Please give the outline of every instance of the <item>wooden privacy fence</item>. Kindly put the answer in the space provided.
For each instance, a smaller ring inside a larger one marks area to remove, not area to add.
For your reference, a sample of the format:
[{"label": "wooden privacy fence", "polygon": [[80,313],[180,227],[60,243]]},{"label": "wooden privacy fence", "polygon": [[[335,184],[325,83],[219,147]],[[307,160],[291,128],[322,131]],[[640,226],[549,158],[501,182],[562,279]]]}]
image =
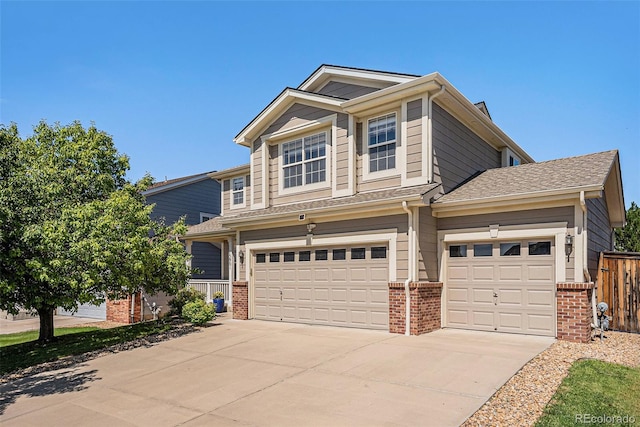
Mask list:
[{"label": "wooden privacy fence", "polygon": [[597,289],[597,302],[605,301],[609,307],[608,315],[613,319],[609,327],[615,330],[640,333],[640,253],[612,252],[601,252],[598,266]]}]

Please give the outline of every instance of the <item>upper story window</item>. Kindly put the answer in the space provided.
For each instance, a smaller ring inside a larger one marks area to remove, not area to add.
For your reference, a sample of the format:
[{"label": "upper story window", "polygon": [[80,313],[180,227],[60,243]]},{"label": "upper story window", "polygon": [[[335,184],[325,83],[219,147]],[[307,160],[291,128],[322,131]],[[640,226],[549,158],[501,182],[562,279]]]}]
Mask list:
[{"label": "upper story window", "polygon": [[216,215],[210,213],[200,212],[200,223],[207,221],[214,218]]},{"label": "upper story window", "polygon": [[368,120],[368,126],[367,139],[369,158],[369,172],[374,172],[387,170],[396,168],[396,114],[392,113],[374,118]]},{"label": "upper story window", "polygon": [[502,151],[502,167],[516,166],[520,165],[521,161],[521,159],[516,155],[508,148],[504,147]]},{"label": "upper story window", "polygon": [[238,177],[231,180],[232,198],[232,206],[237,207],[244,206],[245,204],[244,192],[245,182],[244,177]]},{"label": "upper story window", "polygon": [[326,182],[326,132],[322,132],[282,144],[283,184],[284,189],[290,188],[322,182]]}]

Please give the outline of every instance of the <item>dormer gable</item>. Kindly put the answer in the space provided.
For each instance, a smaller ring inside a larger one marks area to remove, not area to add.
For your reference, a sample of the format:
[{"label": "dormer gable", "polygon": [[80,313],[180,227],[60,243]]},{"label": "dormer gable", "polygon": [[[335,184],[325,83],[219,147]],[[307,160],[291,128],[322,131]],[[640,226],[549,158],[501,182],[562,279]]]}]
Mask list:
[{"label": "dormer gable", "polygon": [[298,89],[311,92],[322,93],[325,88],[330,85],[339,83],[348,84],[365,88],[372,88],[383,89],[398,84],[405,83],[420,77],[419,75],[407,74],[367,69],[324,64],[319,67],[306,79],[298,86]]}]

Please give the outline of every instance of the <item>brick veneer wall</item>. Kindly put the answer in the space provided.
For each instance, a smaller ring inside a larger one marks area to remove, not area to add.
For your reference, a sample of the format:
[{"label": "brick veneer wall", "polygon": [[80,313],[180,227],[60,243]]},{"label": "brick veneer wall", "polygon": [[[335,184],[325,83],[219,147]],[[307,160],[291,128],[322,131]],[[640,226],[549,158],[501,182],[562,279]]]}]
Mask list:
[{"label": "brick veneer wall", "polygon": [[594,283],[557,283],[557,338],[561,340],[586,343],[591,339],[591,320],[592,315],[591,302],[591,295],[594,290]]},{"label": "brick veneer wall", "polygon": [[[409,285],[410,301],[410,335],[418,335],[436,330],[441,328],[441,303],[442,283],[436,282],[411,282]],[[404,283],[400,282],[391,282],[389,285],[389,332],[392,333],[404,334],[406,329],[406,305]]]},{"label": "brick veneer wall", "polygon": [[[106,320],[121,323],[131,323],[131,294],[126,299],[114,300],[107,300],[106,305]],[[133,323],[141,321],[141,293],[135,294],[134,312]]]},{"label": "brick veneer wall", "polygon": [[237,281],[233,283],[233,293],[232,297],[233,301],[233,319],[242,320],[248,320],[248,281]]},{"label": "brick veneer wall", "polygon": [[411,335],[418,335],[434,331],[441,328],[441,297],[443,284],[439,282],[416,282],[410,284],[411,308],[410,318],[411,316],[410,331]]}]

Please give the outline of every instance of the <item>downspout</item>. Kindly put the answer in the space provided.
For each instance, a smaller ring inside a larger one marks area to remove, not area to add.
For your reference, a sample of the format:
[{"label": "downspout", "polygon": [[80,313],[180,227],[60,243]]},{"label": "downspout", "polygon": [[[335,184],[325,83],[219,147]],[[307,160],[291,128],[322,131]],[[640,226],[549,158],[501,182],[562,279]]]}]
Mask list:
[{"label": "downspout", "polygon": [[[580,191],[580,205],[583,212],[583,228],[582,233],[583,237],[582,241],[583,247],[583,274],[584,278],[586,278],[588,282],[592,281],[588,268],[587,245],[588,243],[586,239],[587,235],[586,232],[587,208],[585,199],[585,195],[584,191]],[[597,328],[596,321],[597,317],[596,304],[596,299],[597,283],[592,292],[591,302],[592,308],[592,319],[591,328]]]},{"label": "downspout", "polygon": [[134,322],[134,318],[135,300],[135,293],[132,293],[131,296],[130,318],[130,323],[133,324]]},{"label": "downspout", "polygon": [[406,201],[402,201],[402,209],[408,214],[408,272],[408,276],[404,283],[405,293],[405,335],[410,336],[410,320],[411,308],[410,287],[409,285],[413,278],[413,254],[414,250],[413,239],[413,212],[408,207]]},{"label": "downspout", "polygon": [[434,178],[433,149],[432,124],[432,103],[434,99],[444,93],[446,89],[446,85],[442,85],[439,91],[430,97],[428,97],[428,113],[427,136],[427,147],[428,151],[427,154],[427,164],[429,169],[428,174],[428,182],[433,184]]}]

